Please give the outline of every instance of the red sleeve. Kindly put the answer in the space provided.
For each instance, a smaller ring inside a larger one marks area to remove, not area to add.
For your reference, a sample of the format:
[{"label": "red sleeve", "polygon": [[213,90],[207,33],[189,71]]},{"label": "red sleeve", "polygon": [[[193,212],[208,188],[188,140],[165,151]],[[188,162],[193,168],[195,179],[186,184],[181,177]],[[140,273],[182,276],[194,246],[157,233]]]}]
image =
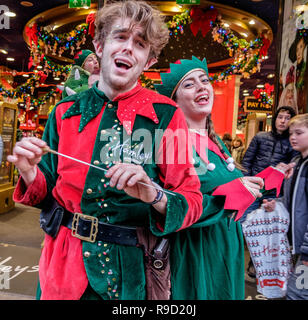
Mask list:
[{"label": "red sleeve", "polygon": [[44,175],[38,167],[37,169],[37,174],[35,180],[27,188],[21,176],[19,179],[17,185],[13,194],[13,201],[26,205],[30,206],[34,206],[38,204],[43,201],[46,196],[47,192],[47,187],[45,177]]},{"label": "red sleeve", "polygon": [[281,171],[271,166],[265,169],[256,175],[256,177],[260,177],[264,179],[264,186],[265,190],[277,189],[276,190],[276,196],[278,197],[280,193],[281,188],[284,178],[284,173]]},{"label": "red sleeve", "polygon": [[[196,222],[200,217],[202,213],[202,195],[200,191],[200,181],[193,165],[192,147],[185,118],[181,109],[177,108],[173,117],[164,133],[159,145],[158,158],[158,165],[160,169],[160,178],[164,185],[165,189],[170,190],[182,196],[178,201],[173,196],[168,197],[167,212],[164,230],[171,228],[171,223],[178,228],[175,231],[188,227]],[[177,223],[174,219],[178,219]],[[179,204],[183,201],[182,205]]]}]

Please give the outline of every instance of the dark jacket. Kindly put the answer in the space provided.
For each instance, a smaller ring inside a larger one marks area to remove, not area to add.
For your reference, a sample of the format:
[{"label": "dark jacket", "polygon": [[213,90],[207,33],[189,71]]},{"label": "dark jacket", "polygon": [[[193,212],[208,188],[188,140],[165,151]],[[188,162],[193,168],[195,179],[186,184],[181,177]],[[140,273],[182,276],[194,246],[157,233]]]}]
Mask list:
[{"label": "dark jacket", "polygon": [[292,223],[291,224],[291,232],[293,248],[292,253],[301,254],[303,260],[308,261],[308,158],[303,159],[300,155],[292,160],[297,163],[296,169],[298,169],[298,172],[295,181],[292,181],[292,177],[284,180],[284,196],[278,199],[283,202],[283,203],[289,212]]},{"label": "dark jacket", "polygon": [[[294,156],[298,155],[298,152],[294,151],[291,146],[289,140],[289,133],[287,129],[283,134],[278,134],[276,128],[275,124],[277,116],[281,108],[279,108],[273,117],[272,122],[272,132],[261,132],[257,133],[251,141],[249,146],[244,156],[243,160],[241,164],[248,171],[243,173],[248,176],[253,176],[260,172],[269,166],[275,166],[281,162],[285,163],[289,163]],[[293,117],[295,114],[292,108],[290,108],[291,117]],[[290,109],[287,107],[281,107],[284,109]]]}]

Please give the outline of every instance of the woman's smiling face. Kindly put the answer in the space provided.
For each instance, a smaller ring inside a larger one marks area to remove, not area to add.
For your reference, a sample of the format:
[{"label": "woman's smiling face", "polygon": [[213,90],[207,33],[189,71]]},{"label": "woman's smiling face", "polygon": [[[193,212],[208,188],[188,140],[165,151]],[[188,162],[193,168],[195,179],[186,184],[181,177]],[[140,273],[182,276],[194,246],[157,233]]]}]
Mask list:
[{"label": "woman's smiling face", "polygon": [[177,103],[184,113],[187,120],[196,120],[201,118],[205,118],[211,113],[213,104],[214,97],[214,93],[213,88],[211,84],[205,71],[200,70],[196,70],[188,74],[182,81],[179,86],[177,90],[175,99]]}]

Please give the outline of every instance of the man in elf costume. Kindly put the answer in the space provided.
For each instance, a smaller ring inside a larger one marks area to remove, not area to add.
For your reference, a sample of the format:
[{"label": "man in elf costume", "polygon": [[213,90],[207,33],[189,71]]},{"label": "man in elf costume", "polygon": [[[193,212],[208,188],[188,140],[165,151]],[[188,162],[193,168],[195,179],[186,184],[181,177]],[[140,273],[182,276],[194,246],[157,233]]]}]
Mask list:
[{"label": "man in elf costume", "polygon": [[[92,88],[62,100],[50,114],[42,140],[34,138],[26,138],[17,143],[9,160],[17,166],[21,175],[14,194],[14,200],[27,205],[43,207],[40,224],[47,233],[39,265],[39,276],[41,291],[41,299],[168,299],[170,295],[170,268],[166,258],[168,251],[167,241],[161,237],[187,227],[197,221],[202,212],[202,196],[199,190],[200,184],[191,161],[190,147],[182,141],[188,133],[186,122],[182,112],[171,99],[144,88],[138,84],[138,78],[143,70],[150,67],[168,41],[169,33],[158,10],[141,1],[125,1],[107,5],[97,13],[95,44],[96,54],[101,61],[100,79]],[[59,155],[60,152],[92,165],[85,165]],[[180,130],[184,136],[171,141],[172,132]],[[44,153],[42,148],[48,146],[59,154]],[[166,161],[166,149],[173,157],[173,161]]]},{"label": "man in elf costume", "polygon": [[99,79],[99,63],[95,54],[90,50],[81,50],[75,55],[74,60],[74,64],[66,81],[63,87],[58,86],[62,91],[62,98],[64,98],[75,93],[79,93],[92,87],[93,83]]}]

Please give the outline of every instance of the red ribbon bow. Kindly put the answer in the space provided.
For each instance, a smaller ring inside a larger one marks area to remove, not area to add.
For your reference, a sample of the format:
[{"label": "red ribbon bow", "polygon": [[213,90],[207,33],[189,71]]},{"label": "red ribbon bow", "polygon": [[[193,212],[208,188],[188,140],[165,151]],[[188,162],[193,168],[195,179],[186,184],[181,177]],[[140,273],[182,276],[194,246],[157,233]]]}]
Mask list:
[{"label": "red ribbon bow", "polygon": [[44,83],[46,81],[47,77],[47,76],[43,71],[39,71],[39,74],[38,72],[40,79],[40,83]]},{"label": "red ribbon bow", "polygon": [[215,21],[216,18],[218,13],[216,9],[211,9],[205,12],[201,9],[197,8],[192,8],[190,12],[190,17],[191,15],[192,22],[190,25],[191,30],[194,36],[196,36],[199,30],[201,29],[202,34],[203,38],[208,32],[211,28],[211,21]]},{"label": "red ribbon bow", "polygon": [[25,32],[29,40],[30,45],[31,47],[32,42],[32,40],[37,47],[38,42],[37,39],[38,41],[37,30],[37,25],[35,22],[32,27],[28,27],[28,25],[25,29]]},{"label": "red ribbon bow", "polygon": [[260,94],[260,89],[256,89],[253,91],[253,95],[254,95],[256,99],[259,99],[261,95]]},{"label": "red ribbon bow", "polygon": [[86,21],[87,25],[88,23],[88,34],[90,34],[92,38],[94,38],[95,30],[95,25],[96,13],[91,13],[87,16]]},{"label": "red ribbon bow", "polygon": [[274,90],[274,86],[269,84],[270,83],[266,83],[265,86],[265,91],[270,97],[271,95]]}]

